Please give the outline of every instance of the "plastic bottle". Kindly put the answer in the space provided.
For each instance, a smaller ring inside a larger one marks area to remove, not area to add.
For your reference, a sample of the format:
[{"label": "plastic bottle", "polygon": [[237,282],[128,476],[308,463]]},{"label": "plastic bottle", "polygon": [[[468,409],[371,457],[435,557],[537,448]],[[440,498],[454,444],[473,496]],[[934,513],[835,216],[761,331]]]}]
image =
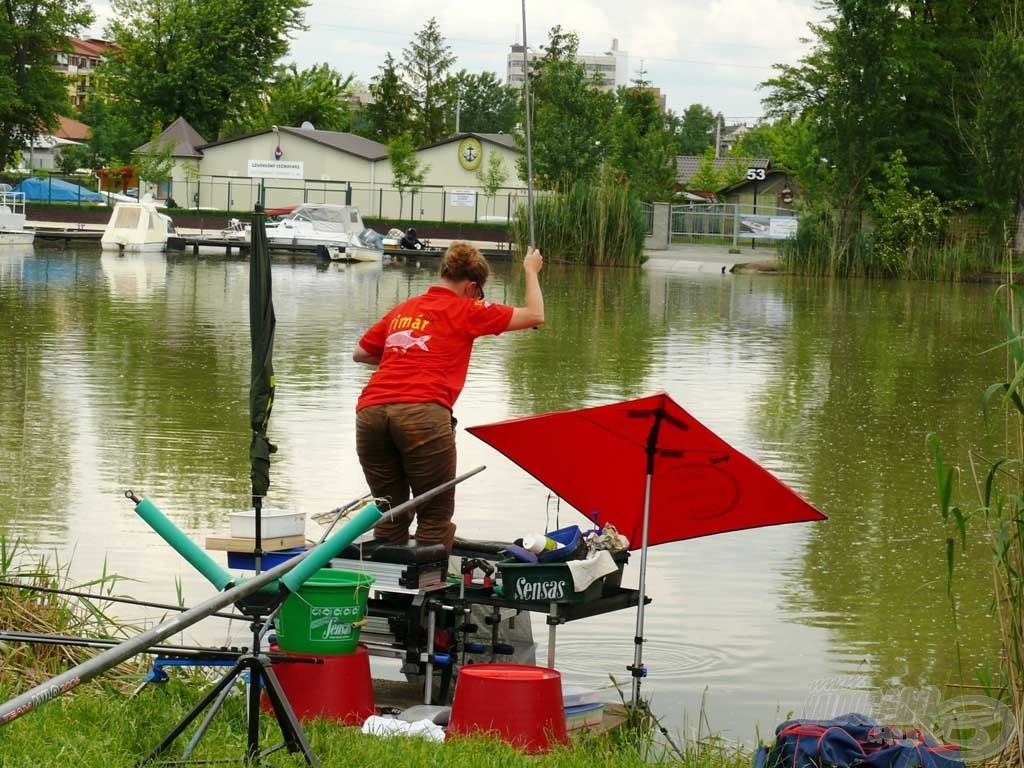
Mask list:
[{"label": "plastic bottle", "polygon": [[560,547],[558,542],[542,534],[530,534],[523,537],[522,547],[535,554],[538,554],[545,551],[552,551]]}]

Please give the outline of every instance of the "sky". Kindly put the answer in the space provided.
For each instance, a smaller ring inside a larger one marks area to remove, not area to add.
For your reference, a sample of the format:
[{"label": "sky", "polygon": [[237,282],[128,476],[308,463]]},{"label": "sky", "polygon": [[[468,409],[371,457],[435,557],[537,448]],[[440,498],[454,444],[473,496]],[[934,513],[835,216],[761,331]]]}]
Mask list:
[{"label": "sky", "polygon": [[[666,95],[668,108],[680,113],[691,103],[702,103],[725,115],[727,122],[753,122],[763,114],[758,83],[771,76],[773,63],[795,63],[808,48],[800,39],[808,35],[807,24],[823,17],[814,0],[642,0],[636,5],[626,0],[527,0],[527,43],[537,49],[546,41],[548,29],[557,24],[580,35],[580,54],[600,54],[610,49],[613,37],[628,55],[630,81],[644,68],[647,78]],[[397,59],[414,34],[433,15],[457,58],[456,67],[475,72],[491,70],[504,79],[509,45],[522,39],[522,5],[514,0],[477,0],[473,3],[438,0],[429,3],[411,0],[312,0],[306,12],[307,30],[294,36],[291,57],[301,68],[324,62],[345,74],[353,72],[358,80],[369,83],[389,50]],[[109,3],[95,2],[98,20],[89,33],[99,37],[110,14]]]}]

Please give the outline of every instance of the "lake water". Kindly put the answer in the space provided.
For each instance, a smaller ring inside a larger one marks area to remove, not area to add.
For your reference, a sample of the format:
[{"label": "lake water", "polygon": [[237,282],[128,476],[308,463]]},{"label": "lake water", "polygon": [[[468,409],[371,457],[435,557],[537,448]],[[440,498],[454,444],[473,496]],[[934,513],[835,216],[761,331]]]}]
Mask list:
[{"label": "lake water", "polygon": [[[670,731],[695,721],[703,696],[711,728],[746,742],[805,706],[824,681],[851,675],[865,691],[943,684],[958,678],[944,575],[945,536],[936,506],[926,434],[940,434],[948,456],[964,463],[970,446],[985,442],[979,396],[1003,371],[1001,355],[984,352],[999,341],[992,286],[812,280],[644,270],[592,270],[548,265],[542,273],[549,322],[540,330],[480,340],[456,413],[462,427],[522,415],[612,402],[664,389],[707,426],[783,480],[830,517],[829,521],[748,531],[659,546],[650,550],[644,660],[651,672],[642,689]],[[19,538],[41,553],[56,552],[82,582],[106,569],[131,579],[119,591],[141,599],[174,602],[179,586],[190,605],[207,597],[212,589],[134,515],[124,490],[147,495],[194,540],[228,532],[228,512],[248,506],[248,393],[247,262],[38,248],[0,250],[0,533]],[[370,370],[351,362],[351,350],[365,328],[394,304],[432,284],[436,265],[372,267],[274,260],[273,289],[278,322],[274,362],[279,386],[269,434],[277,446],[268,505],[313,514],[331,509],[366,491],[353,446],[354,404]],[[487,471],[459,487],[456,516],[461,537],[505,539],[584,519],[549,501],[546,488],[478,440],[459,434],[459,470],[487,464]],[[601,686],[611,673],[626,685],[633,652],[634,610],[567,624],[558,631],[558,665],[568,682]],[[963,585],[961,638],[968,675],[991,653],[985,552]],[[522,271],[498,262],[487,298],[513,303],[522,301]],[[184,640],[224,641],[225,622],[210,619]],[[547,630],[536,616],[534,630],[543,660]],[[636,586],[639,557],[633,557],[623,584]]]}]

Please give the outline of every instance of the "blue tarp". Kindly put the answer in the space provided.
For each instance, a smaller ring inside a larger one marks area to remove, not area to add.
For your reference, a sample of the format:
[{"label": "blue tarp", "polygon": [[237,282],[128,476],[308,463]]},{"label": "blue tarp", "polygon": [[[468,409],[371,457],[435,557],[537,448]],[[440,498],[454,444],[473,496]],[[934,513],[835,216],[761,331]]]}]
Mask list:
[{"label": "blue tarp", "polygon": [[16,185],[12,191],[24,193],[26,200],[33,201],[62,202],[104,202],[104,197],[98,193],[76,184],[55,178],[27,178]]}]

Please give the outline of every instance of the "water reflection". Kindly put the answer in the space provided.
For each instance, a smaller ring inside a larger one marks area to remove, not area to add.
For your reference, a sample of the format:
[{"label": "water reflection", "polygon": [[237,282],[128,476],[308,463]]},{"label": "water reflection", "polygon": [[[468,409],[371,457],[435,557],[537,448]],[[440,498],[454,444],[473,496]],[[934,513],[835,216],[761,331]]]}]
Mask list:
[{"label": "water reflection", "polygon": [[[651,549],[645,690],[673,729],[709,685],[712,724],[744,739],[799,707],[814,679],[858,670],[875,682],[945,682],[953,667],[943,571],[944,536],[936,520],[924,434],[936,430],[954,457],[982,439],[977,397],[999,373],[999,359],[978,354],[996,339],[989,288],[976,286],[834,283],[711,274],[549,267],[543,271],[548,321],[542,329],[480,340],[456,414],[463,425],[608,402],[665,389],[702,422],[798,490],[831,517],[827,523],[742,532]],[[175,601],[178,579],[189,603],[208,596],[210,587],[158,542],[121,497],[126,487],[148,495],[195,540],[227,531],[227,512],[248,505],[248,359],[247,262],[182,256],[134,257],[39,249],[0,252],[0,362],[7,384],[0,408],[0,532],[59,550],[84,581],[105,567],[140,580],[125,592],[162,601]],[[437,265],[321,265],[284,259],[274,261],[277,398],[269,436],[279,447],[271,472],[271,502],[309,515],[336,507],[365,490],[354,449],[353,406],[370,371],[351,362],[351,350],[365,329],[395,303],[428,288]],[[573,511],[549,503],[547,490],[484,444],[459,434],[460,470],[487,463],[485,474],[459,487],[456,518],[461,535],[503,539],[580,520]],[[560,627],[558,657],[570,683],[620,677],[632,659],[633,613],[624,612]],[[975,572],[962,613],[972,665],[986,652],[988,579]],[[486,294],[494,301],[522,302],[520,267],[497,263]],[[220,639],[219,628],[195,630],[203,640]],[[636,584],[635,562],[624,581]]]}]

